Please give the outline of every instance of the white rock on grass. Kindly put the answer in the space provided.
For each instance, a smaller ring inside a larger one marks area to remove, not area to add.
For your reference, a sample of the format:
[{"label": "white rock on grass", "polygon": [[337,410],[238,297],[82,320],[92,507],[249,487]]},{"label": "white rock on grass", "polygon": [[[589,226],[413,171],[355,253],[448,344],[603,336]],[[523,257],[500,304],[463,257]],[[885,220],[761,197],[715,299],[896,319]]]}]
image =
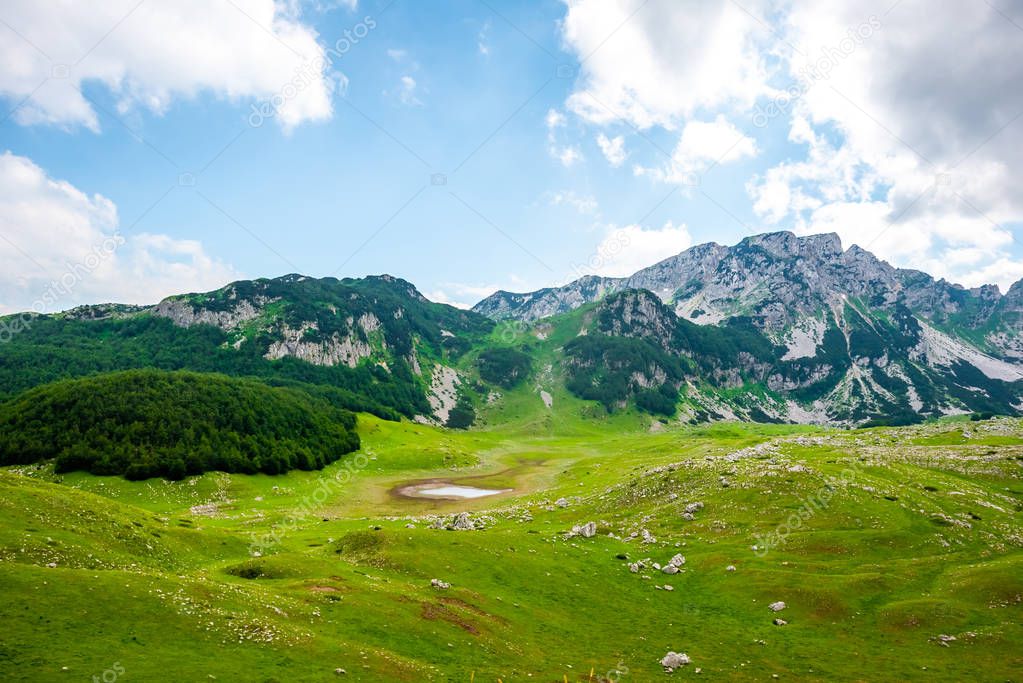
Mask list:
[{"label": "white rock on grass", "polygon": [[680,554],[676,554],[670,559],[668,564],[677,568],[679,568],[686,564],[686,558]]},{"label": "white rock on grass", "polygon": [[434,588],[444,590],[451,588],[450,584],[439,579],[431,579],[431,586]]},{"label": "white rock on grass", "polygon": [[470,517],[469,512],[462,512],[457,515],[454,520],[452,526],[456,530],[474,530],[476,526]]},{"label": "white rock on grass", "polygon": [[671,673],[680,667],[685,666],[691,663],[691,661],[687,654],[683,653],[668,652],[660,661],[660,663],[666,672]]},{"label": "white rock on grass", "polygon": [[784,610],[787,606],[785,602],[781,601],[776,602],[772,603],[768,606],[771,611],[778,612]]},{"label": "white rock on grass", "polygon": [[736,567],[733,565],[729,565],[726,567],[726,571],[729,572],[734,572],[736,571]]},{"label": "white rock on grass", "polygon": [[583,525],[577,525],[573,527],[572,534],[584,537],[585,538],[592,538],[596,536],[597,530],[596,523],[591,521]]}]

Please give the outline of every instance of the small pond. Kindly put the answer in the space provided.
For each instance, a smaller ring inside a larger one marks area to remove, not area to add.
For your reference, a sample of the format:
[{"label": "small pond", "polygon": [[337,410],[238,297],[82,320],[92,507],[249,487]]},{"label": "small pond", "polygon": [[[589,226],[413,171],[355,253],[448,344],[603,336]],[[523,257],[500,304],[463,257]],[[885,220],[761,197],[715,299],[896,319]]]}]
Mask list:
[{"label": "small pond", "polygon": [[431,499],[474,499],[501,494],[511,491],[513,489],[488,489],[459,485],[443,482],[428,483],[408,486],[402,488],[397,492],[403,496],[407,497]]}]

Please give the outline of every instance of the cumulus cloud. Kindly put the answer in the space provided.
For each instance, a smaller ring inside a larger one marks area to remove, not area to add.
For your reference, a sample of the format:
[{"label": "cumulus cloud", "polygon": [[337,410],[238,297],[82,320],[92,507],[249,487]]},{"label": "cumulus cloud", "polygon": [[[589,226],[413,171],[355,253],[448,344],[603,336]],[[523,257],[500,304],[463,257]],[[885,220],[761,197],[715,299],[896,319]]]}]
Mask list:
[{"label": "cumulus cloud", "polygon": [[49,4],[29,0],[10,0],[4,4],[4,21],[11,26],[0,32],[0,94],[18,106],[13,118],[22,125],[51,124],[69,128],[81,125],[98,132],[101,120],[92,103],[81,94],[83,84],[102,83],[114,96],[121,114],[138,107],[163,114],[174,100],[208,93],[231,100],[260,103],[273,100],[280,125],[288,129],[305,122],[329,119],[332,114],[331,95],[344,78],[333,73],[314,29],[302,23],[292,5],[266,0],[144,2],[116,0],[100,3],[62,3],[57,13]]},{"label": "cumulus cloud", "polygon": [[571,167],[584,158],[578,147],[569,145],[562,147],[555,146],[551,148],[551,153],[564,167]]},{"label": "cumulus cloud", "polygon": [[790,51],[787,61],[791,79],[802,84],[783,109],[791,114],[790,140],[806,147],[806,159],[780,163],[749,185],[757,212],[770,223],[794,227],[801,232],[838,231],[847,243],[858,243],[901,265],[923,269],[965,284],[979,284],[987,278],[1005,287],[1023,271],[1023,266],[1006,257],[1014,239],[1006,224],[1023,220],[1023,201],[1012,171],[1023,163],[1023,126],[1015,125],[1023,111],[1023,89],[1006,86],[1023,78],[1023,45],[1017,24],[1023,22],[1021,9],[996,10],[989,5],[955,5],[936,13],[929,3],[906,1],[893,7],[888,2],[793,2],[777,29],[801,52]]},{"label": "cumulus cloud", "polygon": [[578,146],[570,144],[560,144],[558,140],[558,130],[566,126],[567,119],[563,113],[555,109],[549,109],[545,117],[545,123],[547,130],[547,144],[548,152],[552,158],[556,159],[565,167],[571,167],[584,158]]},{"label": "cumulus cloud", "polygon": [[605,134],[601,133],[597,136],[597,143],[605,157],[611,166],[616,168],[622,165],[627,157],[627,153],[625,150],[625,141],[624,137],[620,135],[610,139]]},{"label": "cumulus cloud", "polygon": [[99,194],[89,195],[65,181],[53,179],[30,159],[7,152],[0,156],[0,299],[0,313],[32,310],[43,312],[66,309],[87,302],[153,303],[175,292],[213,290],[240,276],[233,268],[208,255],[199,242],[155,234],[121,235],[118,231],[119,215],[113,202]]},{"label": "cumulus cloud", "polygon": [[545,116],[545,122],[548,130],[552,130],[564,126],[566,121],[565,115],[556,109],[550,109]]},{"label": "cumulus cloud", "polygon": [[568,100],[568,107],[586,120],[603,125],[621,117],[641,129],[657,125],[672,128],[700,109],[728,106],[749,107],[761,95],[769,92],[764,53],[758,48],[769,35],[751,14],[762,13],[766,0],[745,0],[741,7],[734,2],[697,0],[652,0],[638,5],[634,0],[565,0],[568,9],[561,26],[564,45],[582,60],[580,79]]},{"label": "cumulus cloud", "polygon": [[755,156],[757,152],[755,141],[740,131],[722,115],[711,121],[691,121],[687,123],[673,152],[670,162],[659,168],[646,168],[638,165],[635,170],[638,175],[649,175],[663,182],[684,185],[698,185],[700,175],[717,165]]},{"label": "cumulus cloud", "polygon": [[403,75],[400,80],[400,85],[397,91],[397,95],[402,104],[409,106],[422,106],[422,102],[417,95],[418,83],[411,75]]},{"label": "cumulus cloud", "polygon": [[747,122],[760,129],[778,118],[787,122],[794,153],[759,173],[747,186],[756,213],[769,226],[807,233],[831,230],[899,265],[920,268],[968,284],[993,276],[1003,288],[1021,270],[1010,254],[1019,249],[1008,226],[1023,221],[1023,199],[1012,173],[1023,165],[1023,89],[1014,86],[1023,78],[1023,5],[1008,3],[954,4],[937,11],[925,0],[759,0],[737,3],[726,0],[564,0],[567,12],[561,25],[563,45],[581,61],[580,73],[565,106],[583,122],[600,127],[623,121],[642,130],[655,127],[681,133],[669,164],[635,163],[634,171],[663,181],[690,184],[721,155],[720,164],[759,153],[751,138],[740,132]]},{"label": "cumulus cloud", "polygon": [[551,193],[548,196],[550,206],[570,206],[580,214],[588,216],[595,216],[600,214],[600,208],[598,202],[592,195],[580,195],[573,191],[568,190]]},{"label": "cumulus cloud", "polygon": [[469,309],[475,304],[498,291],[522,292],[535,290],[545,283],[527,281],[513,274],[507,277],[504,283],[471,284],[454,282],[441,282],[436,289],[424,292],[424,296],[434,302],[447,304],[462,309]]},{"label": "cumulus cloud", "polygon": [[672,222],[668,222],[659,229],[646,228],[636,225],[621,227],[610,226],[601,242],[586,264],[580,266],[578,275],[589,274],[610,277],[627,277],[640,270],[679,253],[692,246],[692,239],[685,225],[675,226]]}]

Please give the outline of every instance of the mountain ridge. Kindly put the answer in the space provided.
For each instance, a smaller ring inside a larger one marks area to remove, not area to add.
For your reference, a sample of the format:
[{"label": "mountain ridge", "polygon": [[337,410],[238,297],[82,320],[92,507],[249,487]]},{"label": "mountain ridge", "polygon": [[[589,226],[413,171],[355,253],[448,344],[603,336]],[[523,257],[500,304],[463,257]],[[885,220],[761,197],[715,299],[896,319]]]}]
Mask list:
[{"label": "mountain ridge", "polygon": [[913,270],[897,269],[856,245],[844,250],[836,234],[799,237],[787,232],[751,236],[730,247],[710,243],[694,247],[623,279],[584,277],[571,284],[506,299],[495,293],[470,312],[430,301],[410,282],[388,275],[358,279],[314,278],[298,274],[234,282],[211,292],[173,295],[152,306],[97,305],[42,317],[0,348],[0,384],[8,397],[44,383],[98,373],[146,368],[197,371],[258,378],[274,386],[297,386],[341,408],[462,428],[500,415],[504,400],[521,401],[540,416],[600,404],[607,413],[628,410],[692,422],[726,419],[768,422],[809,422],[842,425],[912,422],[954,413],[1020,413],[1023,408],[1023,281],[1002,294],[994,285],[967,289]]},{"label": "mountain ridge", "polygon": [[[989,318],[993,305],[1009,298],[1017,309],[1023,298],[1023,280],[1016,282],[1004,296],[996,284],[967,288],[917,270],[896,268],[855,244],[844,250],[837,234],[831,233],[799,237],[788,230],[751,236],[730,247],[711,242],[697,245],[621,279],[587,275],[566,285],[522,293],[499,291],[477,303],[472,310],[498,320],[512,319],[530,322],[568,311],[622,289],[642,288],[654,292],[664,301],[674,303],[677,312],[697,322],[714,323],[738,313],[735,307],[713,308],[709,311],[702,305],[709,297],[750,299],[756,288],[747,282],[747,291],[724,287],[729,278],[741,278],[744,269],[755,281],[763,276],[757,269],[766,260],[756,258],[762,253],[768,261],[801,260],[806,265],[799,274],[810,292],[822,278],[829,284],[844,283],[843,293],[850,296],[879,295],[888,297],[890,304],[900,294],[906,297],[910,305],[931,317],[958,311],[962,306],[960,299],[972,299]],[[776,311],[768,326],[789,322]],[[835,275],[847,276],[840,280]]]}]

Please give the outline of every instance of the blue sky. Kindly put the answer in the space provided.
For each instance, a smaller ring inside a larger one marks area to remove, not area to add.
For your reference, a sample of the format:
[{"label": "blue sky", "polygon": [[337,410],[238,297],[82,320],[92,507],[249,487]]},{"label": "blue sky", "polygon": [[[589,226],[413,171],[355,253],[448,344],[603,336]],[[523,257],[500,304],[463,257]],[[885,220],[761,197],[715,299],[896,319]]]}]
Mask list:
[{"label": "blue sky", "polygon": [[[899,85],[866,78],[875,60],[887,60],[925,6],[906,0],[906,17],[836,1],[822,14],[794,3],[704,4],[610,0],[509,0],[290,2],[223,0],[215,14],[155,0],[111,4],[103,17],[52,16],[27,1],[0,8],[0,51],[13,66],[0,81],[5,118],[0,131],[8,172],[0,175],[0,251],[7,275],[0,276],[0,310],[18,310],[39,301],[39,292],[74,269],[90,239],[117,232],[127,244],[93,271],[77,273],[52,308],[105,300],[144,302],[181,290],[217,287],[231,278],[273,276],[296,271],[315,276],[399,275],[436,299],[470,305],[497,287],[522,291],[564,282],[585,272],[622,275],[702,241],[734,243],[749,233],[788,228],[804,233],[833,229],[900,265],[918,267],[971,284],[1023,277],[1015,238],[1020,201],[1006,181],[1016,159],[1003,150],[1016,134],[1010,121],[1017,98],[993,89],[989,121],[960,112],[940,82],[926,94],[946,112],[942,140],[913,137],[914,110],[892,91]],[[1002,81],[1013,76],[1004,60],[1020,41],[1009,24],[992,14],[973,29],[1005,50],[987,52]],[[252,113],[280,92],[300,67],[316,82],[282,113],[260,120]],[[1002,125],[1001,139],[969,157],[975,168],[961,178],[950,162]],[[947,26],[930,27],[920,54],[900,57],[921,60],[962,21],[950,15]],[[839,48],[825,80],[805,77],[806,62]],[[217,25],[221,42],[211,45],[186,30],[193,19]],[[329,66],[310,71],[309,56],[339,44],[346,48]],[[82,61],[58,54],[70,34],[92,49]],[[178,42],[166,12],[197,11],[181,16]],[[979,58],[969,65],[992,81],[991,65]],[[863,33],[848,51],[840,43],[847,30]],[[787,101],[778,94],[795,85],[799,96]],[[782,103],[778,115],[762,116],[771,103]],[[84,100],[60,93],[80,86]],[[53,68],[68,63],[70,78]],[[46,84],[31,94],[36,75]]]}]

